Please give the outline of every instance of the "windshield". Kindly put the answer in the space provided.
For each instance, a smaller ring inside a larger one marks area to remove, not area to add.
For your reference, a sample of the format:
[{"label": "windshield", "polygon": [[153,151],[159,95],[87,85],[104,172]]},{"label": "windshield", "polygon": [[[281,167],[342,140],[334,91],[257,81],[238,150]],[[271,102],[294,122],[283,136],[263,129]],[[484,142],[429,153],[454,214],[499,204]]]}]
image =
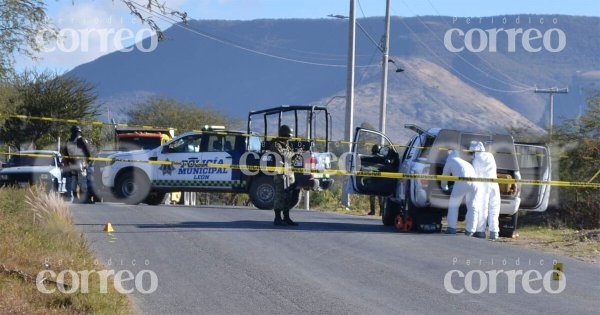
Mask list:
[{"label": "windshield", "polygon": [[54,157],[45,157],[23,156],[16,155],[11,157],[7,164],[8,164],[8,167],[29,166],[56,166]]},{"label": "windshield", "polygon": [[119,139],[119,146],[116,150],[123,151],[127,151],[143,149],[144,150],[151,150],[161,145],[161,138],[137,137],[132,138]]}]

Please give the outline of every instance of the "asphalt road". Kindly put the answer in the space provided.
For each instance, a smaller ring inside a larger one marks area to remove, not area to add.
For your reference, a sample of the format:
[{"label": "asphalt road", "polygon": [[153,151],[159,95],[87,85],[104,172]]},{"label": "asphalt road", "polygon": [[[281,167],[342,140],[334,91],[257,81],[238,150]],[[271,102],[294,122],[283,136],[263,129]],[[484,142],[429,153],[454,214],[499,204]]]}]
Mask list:
[{"label": "asphalt road", "polygon": [[[145,295],[137,290],[131,295],[135,305],[143,314],[271,314],[275,313],[382,314],[438,313],[447,314],[523,314],[534,313],[557,314],[600,314],[600,266],[500,243],[471,238],[461,235],[427,234],[400,234],[373,218],[294,210],[293,217],[301,226],[279,228],[272,226],[272,212],[245,208],[188,207],[178,206],[131,206],[116,204],[73,205],[74,221],[84,233],[100,262],[110,269],[129,270],[136,276],[143,270],[150,270],[157,275],[156,291]],[[554,260],[564,263],[566,283],[562,292],[557,281],[531,281],[531,289],[541,291],[535,294],[523,282],[523,276],[517,276],[513,286],[506,272],[526,272],[532,280],[538,272],[543,276],[550,271]],[[116,231],[112,237],[102,231],[102,226],[110,221]],[[146,272],[141,283],[142,291],[151,288],[151,280]],[[452,276],[446,286],[444,280],[450,271]],[[447,292],[454,289],[463,290],[460,294]]]}]

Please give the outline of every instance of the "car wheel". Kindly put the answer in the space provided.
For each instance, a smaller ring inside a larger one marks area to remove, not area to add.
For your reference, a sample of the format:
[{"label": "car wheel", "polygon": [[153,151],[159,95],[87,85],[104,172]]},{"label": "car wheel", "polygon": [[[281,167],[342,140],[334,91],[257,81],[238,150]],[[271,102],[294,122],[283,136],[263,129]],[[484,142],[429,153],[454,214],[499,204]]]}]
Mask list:
[{"label": "car wheel", "polygon": [[165,201],[167,194],[166,192],[151,192],[146,198],[143,202],[149,205],[156,205],[163,204]]},{"label": "car wheel", "polygon": [[258,208],[264,210],[273,209],[274,205],[274,193],[275,193],[273,180],[273,176],[259,176],[252,181],[249,191],[249,197],[253,205]]},{"label": "car wheel", "polygon": [[401,204],[405,201],[400,201],[400,203],[395,201],[390,198],[386,198],[383,209],[382,210],[382,223],[386,226],[391,226],[395,224],[397,214],[400,213],[400,209],[404,206]]},{"label": "car wheel", "polygon": [[499,236],[502,237],[513,238],[517,238],[518,236],[517,230],[518,212],[514,213],[516,214],[510,215],[501,215],[499,218]]},{"label": "car wheel", "polygon": [[150,191],[150,183],[146,175],[140,171],[128,171],[118,177],[115,187],[115,192],[118,199],[128,204],[139,204],[147,198]]}]

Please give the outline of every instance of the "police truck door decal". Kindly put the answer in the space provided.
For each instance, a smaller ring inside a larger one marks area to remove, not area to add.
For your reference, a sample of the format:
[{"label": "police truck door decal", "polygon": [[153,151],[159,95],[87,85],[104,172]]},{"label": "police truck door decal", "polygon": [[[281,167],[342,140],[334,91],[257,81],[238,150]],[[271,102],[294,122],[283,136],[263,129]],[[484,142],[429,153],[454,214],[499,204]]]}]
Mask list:
[{"label": "police truck door decal", "polygon": [[184,135],[183,137],[175,140],[168,145],[163,146],[162,150],[158,155],[158,160],[163,161],[169,161],[175,163],[171,165],[167,164],[155,165],[153,171],[154,175],[154,185],[166,187],[177,186],[195,186],[192,181],[193,175],[187,175],[187,169],[198,165],[202,160],[202,153],[200,152],[201,134]]},{"label": "police truck door decal", "polygon": [[[194,180],[207,181],[202,185],[205,187],[213,187],[217,188],[224,187],[231,187],[231,169],[224,167],[213,167],[204,166],[200,167],[188,168],[183,171],[187,174],[191,174]],[[230,165],[231,156],[223,152],[203,152],[203,159],[202,163],[211,164],[227,164],[226,167]]]},{"label": "police truck door decal", "polygon": [[[213,135],[215,134],[206,136],[205,150],[203,153],[203,162],[211,164],[221,164],[228,166],[232,164],[232,156],[226,151],[231,151],[235,141],[235,136]],[[209,168],[201,170],[202,173],[200,177],[207,182],[205,183],[205,187],[218,188],[230,188],[232,185],[232,169],[228,167],[218,168]]]}]

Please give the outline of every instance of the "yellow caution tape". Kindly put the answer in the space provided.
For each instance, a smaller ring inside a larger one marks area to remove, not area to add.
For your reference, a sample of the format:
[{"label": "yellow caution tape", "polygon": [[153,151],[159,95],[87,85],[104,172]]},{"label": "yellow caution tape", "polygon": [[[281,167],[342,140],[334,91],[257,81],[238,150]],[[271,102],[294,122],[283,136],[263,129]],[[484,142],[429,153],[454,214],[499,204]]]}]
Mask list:
[{"label": "yellow caution tape", "polygon": [[[177,131],[179,128],[169,127],[159,127],[148,125],[139,125],[120,123],[108,123],[99,121],[68,119],[36,116],[18,115],[12,115],[0,114],[0,117],[14,118],[55,122],[71,123],[83,125],[103,126],[122,127],[145,129],[156,129]],[[263,138],[266,140],[271,140],[279,137],[277,136],[262,135],[243,133],[236,133],[225,131],[197,130],[191,130],[191,132],[197,132],[209,134],[224,135],[253,136]],[[290,141],[312,141],[325,143],[354,144],[357,142],[344,140],[332,140],[328,141],[325,139],[310,139],[299,137],[291,137]],[[389,145],[397,149],[410,147],[409,146],[395,144]],[[359,144],[368,146],[379,145],[379,143],[360,142]],[[415,146],[409,148],[424,149],[432,149],[431,147]],[[436,148],[436,150],[445,151],[450,150],[449,148]],[[462,151],[471,153],[475,151],[466,149]],[[542,154],[526,154],[528,155],[545,156]],[[513,154],[501,152],[497,154]],[[522,155],[524,154],[514,153],[517,155]],[[590,161],[593,158],[589,157]]]},{"label": "yellow caution tape", "polygon": [[589,183],[593,182],[598,176],[599,174],[600,176],[600,168],[592,177],[588,182]]},{"label": "yellow caution tape", "polygon": [[[11,115],[5,114],[0,114],[0,117],[24,119],[29,120],[36,120],[54,122],[69,123],[82,125],[103,126],[135,128],[148,130],[153,129],[178,131],[178,128],[170,127],[160,127],[148,125],[140,125],[120,123],[111,123],[99,121],[70,119],[35,116],[21,115],[15,114]],[[266,140],[271,140],[279,137],[278,136],[260,135],[249,133],[242,133],[223,131],[199,130],[189,130],[192,132],[196,132],[208,134],[224,135],[253,136],[263,138]],[[310,139],[299,137],[291,137],[290,141],[311,141],[325,143],[325,142],[343,144],[357,144],[353,141],[341,140],[332,140],[328,141],[325,139]],[[433,149],[432,147],[416,146],[409,146],[394,144],[389,145],[390,146],[396,149],[408,148],[427,149]],[[536,154],[508,153],[500,152],[496,154],[534,155],[535,156],[545,156],[542,154]],[[380,143],[360,142],[359,144],[367,146],[380,145]],[[449,148],[435,148],[436,150],[445,151],[450,150]],[[461,151],[470,153],[475,152],[472,150],[464,149]],[[582,157],[587,160],[593,160],[596,158],[590,157]],[[560,158],[568,158],[568,156],[560,156]]]},{"label": "yellow caution tape", "polygon": [[[431,181],[474,182],[483,182],[504,184],[543,185],[565,187],[590,188],[600,188],[600,183],[582,182],[530,180],[524,179],[492,178],[464,177],[445,175],[412,174],[406,173],[389,172],[351,171],[331,169],[318,170],[307,168],[301,168],[266,166],[244,165],[239,164],[193,163],[193,167],[221,168],[278,173],[289,172],[309,174],[323,174],[327,175],[369,177],[396,179],[415,179]],[[176,162],[172,161],[120,159],[112,158],[91,157],[86,160],[94,161],[136,163],[145,163],[159,165],[189,165],[189,163]],[[19,153],[10,153],[2,152],[0,155],[18,155],[23,156],[46,157],[52,158],[55,155],[47,154]],[[85,156],[63,156],[62,159],[85,159]]]}]

